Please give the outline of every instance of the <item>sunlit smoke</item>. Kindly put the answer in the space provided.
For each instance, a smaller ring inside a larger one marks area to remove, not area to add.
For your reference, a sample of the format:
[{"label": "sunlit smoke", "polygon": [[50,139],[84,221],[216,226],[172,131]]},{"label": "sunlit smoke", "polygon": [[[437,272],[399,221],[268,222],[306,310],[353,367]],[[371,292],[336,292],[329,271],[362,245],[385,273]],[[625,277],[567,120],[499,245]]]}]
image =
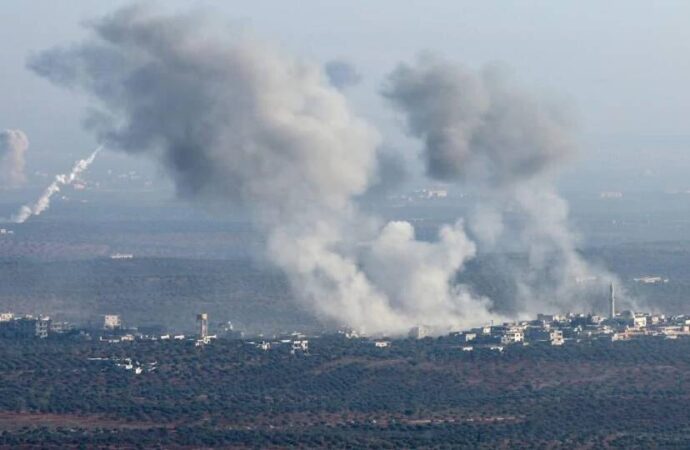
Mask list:
[{"label": "sunlit smoke", "polygon": [[224,204],[236,203],[250,211],[254,226],[266,236],[265,256],[285,273],[298,300],[327,324],[356,328],[371,333],[403,334],[416,325],[428,325],[439,332],[486,322],[491,316],[490,301],[453,282],[455,275],[474,254],[475,248],[466,236],[462,222],[442,228],[435,243],[417,240],[413,226],[405,222],[386,223],[358,208],[356,199],[385,177],[377,175],[380,140],[378,132],[351,111],[345,97],[328,80],[321,66],[290,57],[241,32],[228,32],[228,27],[200,13],[167,16],[142,6],[121,9],[99,21],[91,22],[92,38],[81,45],[44,51],[29,62],[30,69],[55,83],[90,93],[103,109],[89,117],[87,123],[106,147],[153,156],[167,169],[181,197]]},{"label": "sunlit smoke", "polygon": [[8,129],[0,132],[0,187],[6,186],[11,187],[15,187],[24,183],[25,179],[24,169],[25,165],[25,160],[24,155],[29,146],[29,141],[25,133],[20,130]]},{"label": "sunlit smoke", "polygon": [[72,184],[79,175],[88,168],[102,148],[100,145],[89,157],[76,162],[71,171],[65,174],[56,175],[54,181],[44,190],[42,194],[36,202],[32,204],[23,205],[10,219],[11,222],[18,223],[23,223],[31,217],[39,215],[49,208],[52,196],[56,193],[60,191],[62,187]]},{"label": "sunlit smoke", "polygon": [[[476,197],[477,205],[468,222],[480,252],[500,250],[525,253],[527,260],[511,264],[507,261],[504,268],[512,274],[519,304],[510,309],[531,313],[544,310],[559,311],[570,308],[583,307],[582,280],[590,280],[606,287],[612,276],[606,271],[588,264],[577,251],[577,237],[568,226],[568,203],[558,195],[552,180],[553,171],[572,158],[575,151],[572,122],[565,108],[522,89],[498,67],[490,66],[474,71],[425,53],[413,64],[401,64],[388,78],[383,94],[404,116],[410,133],[424,142],[423,154],[429,176],[439,180],[458,183]],[[504,216],[509,210],[515,219],[508,224]]]},{"label": "sunlit smoke", "polygon": [[[605,271],[594,270],[578,253],[576,235],[567,227],[568,205],[557,194],[550,175],[574,153],[571,123],[565,110],[528,93],[492,67],[476,72],[427,56],[413,65],[401,65],[389,78],[383,94],[405,115],[410,132],[422,140],[429,177],[469,187],[481,206],[467,220],[476,242],[467,237],[463,220],[441,227],[434,242],[419,241],[411,224],[400,221],[388,223],[358,207],[357,200],[378,183],[387,184],[378,132],[352,112],[345,97],[327,78],[322,67],[284,54],[242,32],[228,32],[228,27],[202,14],[164,15],[140,5],[119,10],[89,25],[93,34],[85,43],[40,53],[29,61],[30,69],[57,84],[84,91],[96,99],[101,109],[88,117],[87,125],[107,147],[154,157],[168,171],[181,197],[223,205],[236,204],[248,210],[256,229],[265,235],[265,256],[285,273],[297,298],[324,322],[377,333],[402,334],[415,325],[427,325],[437,333],[499,319],[493,304],[469,286],[457,283],[456,278],[467,262],[486,249],[505,249],[508,242],[526,255],[526,264],[510,266],[519,300],[518,312],[575,306],[573,293],[579,280],[608,276]],[[518,224],[505,221],[506,210],[518,212]]]}]

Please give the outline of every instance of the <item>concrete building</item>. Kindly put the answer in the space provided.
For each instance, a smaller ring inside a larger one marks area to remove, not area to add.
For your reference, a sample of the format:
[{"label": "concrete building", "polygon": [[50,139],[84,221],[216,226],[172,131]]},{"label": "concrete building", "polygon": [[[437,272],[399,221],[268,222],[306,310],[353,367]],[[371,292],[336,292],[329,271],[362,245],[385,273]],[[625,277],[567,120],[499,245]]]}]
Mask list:
[{"label": "concrete building", "polygon": [[554,315],[539,313],[537,315],[537,320],[544,323],[550,323],[554,321]]},{"label": "concrete building", "polygon": [[462,339],[466,342],[468,342],[476,340],[477,336],[477,334],[475,333],[468,332],[463,334],[462,335]]},{"label": "concrete building", "polygon": [[49,329],[50,334],[62,334],[74,330],[74,326],[68,322],[64,321],[51,321],[50,324],[50,331]]},{"label": "concrete building", "polygon": [[524,342],[524,333],[522,329],[516,328],[508,328],[505,332],[501,338],[501,344],[506,345]]},{"label": "concrete building", "polygon": [[291,351],[294,355],[297,351],[306,352],[308,351],[308,340],[296,340],[292,341],[292,344]]},{"label": "concrete building", "polygon": [[564,343],[563,333],[562,330],[551,330],[549,337],[551,345],[558,346],[563,345]]},{"label": "concrete building", "polygon": [[12,339],[41,338],[47,338],[50,330],[50,325],[51,321],[49,317],[40,317],[26,316],[19,318],[14,318],[10,320],[0,322],[0,336]]}]

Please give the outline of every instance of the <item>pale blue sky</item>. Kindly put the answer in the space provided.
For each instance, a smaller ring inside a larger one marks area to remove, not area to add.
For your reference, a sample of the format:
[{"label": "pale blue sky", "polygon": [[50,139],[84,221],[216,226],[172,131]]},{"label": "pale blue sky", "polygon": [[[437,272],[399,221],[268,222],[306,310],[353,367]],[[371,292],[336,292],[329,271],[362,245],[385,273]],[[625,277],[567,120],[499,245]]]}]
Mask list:
[{"label": "pale blue sky", "polygon": [[[506,64],[525,85],[560,97],[571,103],[579,119],[583,156],[580,168],[568,174],[570,181],[594,176],[604,188],[607,168],[612,167],[611,189],[646,173],[658,188],[682,187],[684,175],[690,170],[690,41],[690,1],[469,1],[447,0],[324,1],[306,0],[292,2],[256,0],[249,2],[168,0],[160,3],[167,10],[186,9],[198,4],[210,7],[303,57],[323,62],[335,57],[351,60],[363,75],[363,83],[348,93],[358,111],[377,125],[391,142],[414,150],[415,143],[404,139],[377,93],[383,78],[400,60],[410,60],[421,50],[432,50],[452,60],[472,66],[498,61]],[[69,164],[75,156],[86,154],[95,143],[80,125],[86,99],[56,87],[30,73],[23,64],[30,52],[73,42],[85,36],[80,22],[112,10],[123,1],[64,0],[58,1],[4,0],[0,7],[2,22],[0,29],[0,128],[20,128],[26,131],[32,143],[29,155],[30,170],[50,171]],[[111,164],[138,166],[138,162],[112,157]]]}]

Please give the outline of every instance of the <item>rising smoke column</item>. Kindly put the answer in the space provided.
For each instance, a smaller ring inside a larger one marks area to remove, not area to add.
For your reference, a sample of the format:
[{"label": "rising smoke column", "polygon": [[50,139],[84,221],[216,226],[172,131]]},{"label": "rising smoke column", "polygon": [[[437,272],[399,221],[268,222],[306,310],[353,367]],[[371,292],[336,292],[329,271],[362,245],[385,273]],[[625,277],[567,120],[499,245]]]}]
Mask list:
[{"label": "rising smoke column", "polygon": [[36,202],[32,204],[23,205],[16,214],[12,216],[10,220],[15,223],[23,223],[31,217],[39,215],[44,211],[49,208],[51,199],[54,194],[60,191],[61,187],[72,184],[78,176],[90,166],[101,149],[99,146],[89,157],[76,162],[69,173],[56,175],[54,181],[44,190],[42,194]]},{"label": "rising smoke column", "polygon": [[20,130],[8,129],[0,132],[0,186],[16,187],[25,181],[24,166],[25,166],[24,155],[29,146],[29,141],[25,133]]},{"label": "rising smoke column", "polygon": [[[568,226],[568,205],[557,193],[552,181],[553,171],[571,158],[575,152],[571,122],[563,109],[540,99],[517,86],[497,68],[489,66],[479,71],[473,71],[429,55],[422,55],[415,64],[401,64],[388,78],[383,93],[393,106],[403,113],[410,133],[424,142],[424,155],[428,176],[438,180],[460,183],[478,196],[478,205],[468,220],[481,249],[518,251],[527,253],[527,264],[514,264],[508,268],[513,274],[519,301],[516,310],[530,313],[544,310],[561,311],[580,306],[576,304],[578,284],[595,276],[608,280],[610,276],[605,271],[593,269],[577,252],[577,239]],[[517,223],[504,220],[508,210],[518,217]]]},{"label": "rising smoke column", "polygon": [[139,6],[123,9],[90,24],[93,38],[80,45],[43,52],[30,60],[29,68],[57,84],[86,91],[99,101],[102,110],[89,116],[89,125],[106,147],[150,155],[160,161],[174,180],[180,197],[228,205],[239,205],[251,211],[255,227],[266,235],[265,256],[287,274],[296,297],[327,323],[353,327],[371,333],[403,334],[413,325],[426,324],[440,330],[485,322],[489,317],[489,302],[452,283],[453,276],[474,253],[474,247],[464,234],[462,222],[442,228],[437,242],[426,243],[416,240],[412,226],[405,222],[384,223],[358,210],[354,199],[365,192],[376,172],[379,135],[373,128],[352,114],[343,95],[328,83],[321,67],[280,53],[268,46],[198,13],[167,16]]}]

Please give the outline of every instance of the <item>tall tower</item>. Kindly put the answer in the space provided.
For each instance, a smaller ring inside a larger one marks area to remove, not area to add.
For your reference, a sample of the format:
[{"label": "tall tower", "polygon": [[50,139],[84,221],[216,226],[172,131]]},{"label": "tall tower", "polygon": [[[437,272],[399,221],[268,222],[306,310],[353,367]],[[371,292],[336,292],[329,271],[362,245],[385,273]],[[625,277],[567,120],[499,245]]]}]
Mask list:
[{"label": "tall tower", "polygon": [[616,314],[615,303],[615,290],[613,282],[610,285],[610,317],[611,319],[615,318]]},{"label": "tall tower", "polygon": [[201,313],[197,315],[197,322],[199,326],[199,338],[202,339],[206,339],[208,336],[208,314],[206,313]]}]

